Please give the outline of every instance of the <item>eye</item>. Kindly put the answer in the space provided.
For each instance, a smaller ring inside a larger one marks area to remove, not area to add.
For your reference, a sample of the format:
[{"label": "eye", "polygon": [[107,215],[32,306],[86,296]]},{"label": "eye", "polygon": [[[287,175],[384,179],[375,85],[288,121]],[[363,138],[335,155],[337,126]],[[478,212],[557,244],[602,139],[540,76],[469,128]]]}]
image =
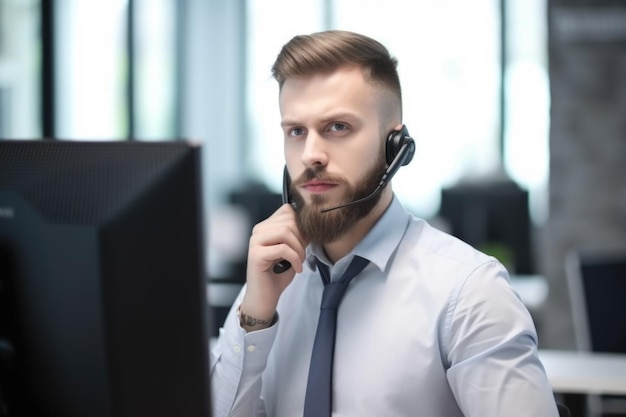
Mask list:
[{"label": "eye", "polygon": [[302,128],[293,128],[288,131],[288,135],[294,137],[301,136],[305,134],[305,130]]},{"label": "eye", "polygon": [[348,126],[346,124],[342,123],[333,123],[329,126],[329,130],[333,132],[343,132],[347,130],[348,130]]}]

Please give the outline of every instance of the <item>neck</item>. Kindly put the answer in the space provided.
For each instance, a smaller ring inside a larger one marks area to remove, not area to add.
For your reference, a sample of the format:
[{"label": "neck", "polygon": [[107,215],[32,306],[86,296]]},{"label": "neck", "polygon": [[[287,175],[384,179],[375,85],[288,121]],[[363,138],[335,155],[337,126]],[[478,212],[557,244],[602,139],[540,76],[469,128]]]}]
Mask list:
[{"label": "neck", "polygon": [[356,246],[372,228],[387,209],[392,200],[392,194],[391,187],[387,186],[382,192],[380,199],[376,205],[369,214],[356,222],[354,226],[339,239],[323,246],[326,255],[331,262],[334,263],[352,251]]}]

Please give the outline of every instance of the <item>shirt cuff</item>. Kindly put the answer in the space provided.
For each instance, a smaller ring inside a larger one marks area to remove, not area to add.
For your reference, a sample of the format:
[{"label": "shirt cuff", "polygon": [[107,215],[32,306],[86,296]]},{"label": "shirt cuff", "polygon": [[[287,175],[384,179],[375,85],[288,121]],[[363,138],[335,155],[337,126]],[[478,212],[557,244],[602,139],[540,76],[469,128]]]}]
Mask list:
[{"label": "shirt cuff", "polygon": [[278,312],[272,325],[264,329],[248,332],[242,328],[237,314],[230,314],[221,330],[220,347],[224,359],[232,363],[240,363],[244,369],[264,368],[267,362],[271,348],[274,342],[278,329],[279,316],[278,318]]}]

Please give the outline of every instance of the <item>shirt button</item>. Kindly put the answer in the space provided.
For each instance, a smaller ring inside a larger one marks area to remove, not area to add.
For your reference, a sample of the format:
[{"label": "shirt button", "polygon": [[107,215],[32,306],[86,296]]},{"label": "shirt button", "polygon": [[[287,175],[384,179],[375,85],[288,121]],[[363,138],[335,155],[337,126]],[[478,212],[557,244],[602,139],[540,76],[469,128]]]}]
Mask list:
[{"label": "shirt button", "polygon": [[233,348],[234,352],[236,353],[240,353],[241,349],[242,348],[238,345],[234,345]]},{"label": "shirt button", "polygon": [[256,350],[256,346],[254,345],[250,345],[247,347],[247,351],[250,352],[254,352]]}]

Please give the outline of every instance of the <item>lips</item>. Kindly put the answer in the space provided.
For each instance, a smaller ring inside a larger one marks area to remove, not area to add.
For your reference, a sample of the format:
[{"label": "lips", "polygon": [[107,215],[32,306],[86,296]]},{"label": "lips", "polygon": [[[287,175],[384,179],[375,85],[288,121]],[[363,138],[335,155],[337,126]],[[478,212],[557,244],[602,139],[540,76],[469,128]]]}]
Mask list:
[{"label": "lips", "polygon": [[321,193],[329,190],[330,189],[335,187],[338,183],[318,180],[312,180],[307,182],[306,182],[301,186],[305,191],[313,193]]}]

